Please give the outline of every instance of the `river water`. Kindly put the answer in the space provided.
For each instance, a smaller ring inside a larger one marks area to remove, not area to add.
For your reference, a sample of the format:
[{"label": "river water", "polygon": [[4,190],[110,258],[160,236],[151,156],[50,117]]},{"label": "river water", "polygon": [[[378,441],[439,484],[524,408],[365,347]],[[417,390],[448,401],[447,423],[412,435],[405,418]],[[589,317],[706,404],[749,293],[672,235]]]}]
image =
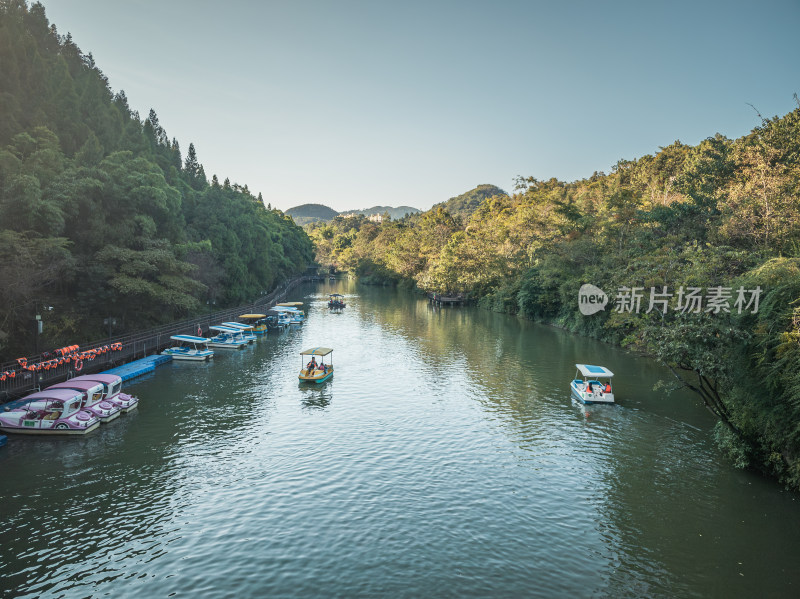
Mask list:
[{"label": "river water", "polygon": [[[800,597],[800,497],[757,475],[732,469],[712,443],[713,420],[692,394],[653,392],[654,382],[672,376],[650,360],[555,329],[472,308],[436,308],[406,292],[340,282],[302,288],[293,299],[306,301],[307,323],[236,352],[219,351],[211,364],[171,363],[125,387],[141,397],[140,407],[83,438],[12,438],[0,452],[0,592],[9,597],[632,597]],[[615,372],[616,406],[581,406],[571,401],[568,385],[578,362],[603,364]],[[335,377],[323,385],[298,384],[301,349],[332,346]],[[340,315],[327,311],[327,293],[344,293],[348,306]]]}]

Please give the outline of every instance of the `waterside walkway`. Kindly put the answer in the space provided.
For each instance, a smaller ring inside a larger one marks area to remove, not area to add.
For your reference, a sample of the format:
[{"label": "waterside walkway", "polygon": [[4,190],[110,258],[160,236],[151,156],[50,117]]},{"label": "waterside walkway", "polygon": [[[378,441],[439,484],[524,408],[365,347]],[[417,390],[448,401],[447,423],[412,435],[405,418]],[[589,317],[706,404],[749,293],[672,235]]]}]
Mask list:
[{"label": "waterside walkway", "polygon": [[[234,320],[241,314],[258,312],[277,302],[283,301],[296,286],[309,280],[305,275],[288,282],[252,303],[196,317],[156,328],[119,337],[81,345],[75,354],[65,357],[53,351],[0,364],[0,405],[39,389],[68,379],[79,374],[91,374],[111,369],[111,373],[123,375],[116,369],[157,353],[172,343],[170,336],[181,334],[201,335],[208,332],[208,327],[229,320]],[[124,371],[129,379],[144,373],[136,371],[147,366],[138,363]],[[150,370],[156,368],[154,363]]]}]

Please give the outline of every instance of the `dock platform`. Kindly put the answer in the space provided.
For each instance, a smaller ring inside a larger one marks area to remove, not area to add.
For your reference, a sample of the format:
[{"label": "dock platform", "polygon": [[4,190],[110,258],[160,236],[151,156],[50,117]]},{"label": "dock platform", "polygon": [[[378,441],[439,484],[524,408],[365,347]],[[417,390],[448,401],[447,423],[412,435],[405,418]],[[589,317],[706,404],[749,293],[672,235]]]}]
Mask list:
[{"label": "dock platform", "polygon": [[431,303],[441,306],[444,305],[462,305],[465,301],[465,297],[461,294],[451,296],[434,293],[429,293],[428,296]]},{"label": "dock platform", "polygon": [[112,369],[103,372],[103,374],[111,374],[120,376],[124,382],[150,372],[154,371],[157,366],[172,360],[171,356],[156,355],[152,355],[147,357],[134,361]]}]

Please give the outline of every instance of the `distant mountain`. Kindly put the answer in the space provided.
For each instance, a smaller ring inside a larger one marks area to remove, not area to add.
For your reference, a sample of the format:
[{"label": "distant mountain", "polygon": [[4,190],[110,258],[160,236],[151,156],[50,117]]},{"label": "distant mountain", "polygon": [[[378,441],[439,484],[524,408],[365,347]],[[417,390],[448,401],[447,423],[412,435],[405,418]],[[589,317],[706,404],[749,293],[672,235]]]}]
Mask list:
[{"label": "distant mountain", "polygon": [[324,205],[318,204],[305,204],[288,209],[284,213],[292,217],[296,224],[301,226],[312,222],[321,221],[329,221],[336,217],[339,213],[335,210]]},{"label": "distant mountain", "polygon": [[394,207],[386,206],[376,206],[371,208],[358,210],[351,210],[340,213],[333,209],[321,204],[305,204],[288,209],[284,213],[292,217],[296,224],[301,226],[318,221],[329,221],[339,215],[352,214],[361,214],[367,216],[378,214],[382,215],[388,213],[392,220],[396,220],[401,218],[408,214],[413,214],[421,212],[419,209],[407,206]]},{"label": "distant mountain", "polygon": [[497,196],[508,196],[506,192],[498,187],[488,184],[481,184],[475,188],[458,196],[452,198],[433,207],[442,206],[453,216],[460,216],[466,221],[484,200],[490,197]]},{"label": "distant mountain", "polygon": [[408,214],[414,214],[422,212],[419,209],[407,206],[394,207],[386,206],[373,206],[375,207],[364,209],[347,211],[341,214],[362,214],[366,216],[377,214],[383,215],[387,212],[392,220],[396,220],[402,218]]}]

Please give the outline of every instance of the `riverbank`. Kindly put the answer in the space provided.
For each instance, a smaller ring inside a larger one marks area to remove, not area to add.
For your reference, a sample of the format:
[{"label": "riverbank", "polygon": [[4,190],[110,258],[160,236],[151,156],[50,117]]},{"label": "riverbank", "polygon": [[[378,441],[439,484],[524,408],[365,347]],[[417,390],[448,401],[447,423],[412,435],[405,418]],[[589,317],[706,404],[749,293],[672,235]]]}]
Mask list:
[{"label": "riverbank", "polygon": [[0,404],[40,388],[59,382],[77,374],[96,373],[156,353],[172,344],[170,336],[184,334],[196,335],[198,331],[207,332],[210,326],[229,320],[236,320],[241,314],[256,312],[285,299],[290,292],[308,280],[308,276],[300,276],[282,284],[268,294],[261,296],[253,302],[236,307],[196,316],[188,319],[130,334],[77,346],[69,353],[50,352],[20,358],[0,365]]}]

